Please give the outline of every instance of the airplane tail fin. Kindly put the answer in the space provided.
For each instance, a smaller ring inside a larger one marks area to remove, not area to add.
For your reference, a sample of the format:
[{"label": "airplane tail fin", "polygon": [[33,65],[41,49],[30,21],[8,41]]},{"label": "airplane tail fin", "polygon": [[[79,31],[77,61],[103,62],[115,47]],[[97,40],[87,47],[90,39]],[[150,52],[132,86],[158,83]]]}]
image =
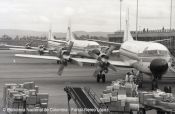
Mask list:
[{"label": "airplane tail fin", "polygon": [[128,41],[134,40],[131,34],[129,27],[129,8],[128,11],[126,18],[127,16],[126,23],[126,27],[124,31],[124,35],[123,42]]},{"label": "airplane tail fin", "polygon": [[66,40],[69,41],[74,41],[75,39],[75,38],[71,30],[71,23],[69,23],[67,31]]},{"label": "airplane tail fin", "polygon": [[51,40],[53,40],[51,41],[55,40],[53,36],[52,30],[50,28],[48,36],[48,41]]}]

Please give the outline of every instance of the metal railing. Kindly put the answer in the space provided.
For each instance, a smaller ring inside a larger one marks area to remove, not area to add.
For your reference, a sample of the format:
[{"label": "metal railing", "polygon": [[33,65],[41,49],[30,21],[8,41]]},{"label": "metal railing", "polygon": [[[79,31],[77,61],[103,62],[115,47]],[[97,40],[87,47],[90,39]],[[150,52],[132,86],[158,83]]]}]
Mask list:
[{"label": "metal railing", "polygon": [[93,90],[87,87],[84,87],[84,89],[88,94],[97,106],[99,108],[103,108],[101,107],[106,108],[107,106],[103,103],[102,102],[98,96],[97,96]]},{"label": "metal railing", "polygon": [[78,102],[81,103],[81,107],[84,108],[86,108],[86,106],[81,99],[77,94],[74,89],[70,87],[73,92],[76,96],[77,98],[74,100],[78,99]]}]

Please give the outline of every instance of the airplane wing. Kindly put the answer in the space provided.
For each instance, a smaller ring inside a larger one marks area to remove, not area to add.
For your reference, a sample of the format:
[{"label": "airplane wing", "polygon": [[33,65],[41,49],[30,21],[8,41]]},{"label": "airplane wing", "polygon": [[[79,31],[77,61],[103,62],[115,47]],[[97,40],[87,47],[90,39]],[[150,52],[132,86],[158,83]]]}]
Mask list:
[{"label": "airplane wing", "polygon": [[[9,48],[21,48],[26,49],[26,46],[11,45],[5,44],[3,45]],[[32,49],[38,49],[38,47],[29,47]]]},{"label": "airplane wing", "polygon": [[79,62],[86,63],[97,63],[97,60],[95,59],[82,58],[71,58]]},{"label": "airplane wing", "polygon": [[[31,49],[21,48],[9,48],[10,50],[21,51],[25,51],[28,52],[26,51],[31,52],[38,52],[39,51],[38,47],[31,47]],[[44,50],[44,53],[48,53],[49,51],[48,50]]]},{"label": "airplane wing", "polygon": [[122,43],[111,42],[107,41],[98,40],[92,39],[88,39],[86,40],[93,41],[100,43],[111,45],[120,46]]},{"label": "airplane wing", "polygon": [[31,58],[37,59],[41,59],[54,60],[59,60],[61,59],[55,56],[47,56],[37,55],[23,54],[15,54],[16,57]]},{"label": "airplane wing", "polygon": [[[43,56],[37,55],[23,54],[15,54],[16,57],[30,58],[39,59],[56,60],[60,60],[61,59],[55,56]],[[96,59],[80,58],[72,58],[73,60],[83,63],[90,63],[94,64],[98,62],[97,61]],[[125,67],[130,68],[132,67],[128,64],[122,61],[116,61],[110,60],[109,63],[115,66],[120,67]]]},{"label": "airplane wing", "polygon": [[[117,67],[123,67],[130,68],[133,67],[129,65],[129,64],[122,61],[119,61],[109,60],[109,63]],[[82,58],[71,58],[79,62],[86,63],[90,63],[94,64],[98,62],[96,59],[92,59]]]},{"label": "airplane wing", "polygon": [[19,48],[9,48],[10,50],[21,51],[32,51],[30,52],[35,51],[39,51],[35,49],[31,49]]},{"label": "airplane wing", "polygon": [[4,44],[4,46],[11,48],[25,48],[25,46],[21,46],[13,45]]},{"label": "airplane wing", "polygon": [[47,40],[50,41],[60,43],[67,43],[67,41],[63,40]]},{"label": "airplane wing", "polygon": [[117,67],[123,67],[130,68],[133,67],[129,64],[123,61],[119,61],[109,60],[109,63]]}]

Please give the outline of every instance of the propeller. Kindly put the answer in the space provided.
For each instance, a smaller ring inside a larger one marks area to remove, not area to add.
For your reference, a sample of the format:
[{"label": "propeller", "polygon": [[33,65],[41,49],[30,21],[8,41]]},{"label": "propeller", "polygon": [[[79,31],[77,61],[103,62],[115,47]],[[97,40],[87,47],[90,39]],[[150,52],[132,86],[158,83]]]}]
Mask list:
[{"label": "propeller", "polygon": [[27,49],[31,49],[31,46],[33,42],[33,40],[31,41],[30,42],[25,44],[25,48]]},{"label": "propeller", "polygon": [[88,53],[92,58],[97,59],[100,57],[92,51],[89,51]]},{"label": "propeller", "polygon": [[113,46],[112,46],[107,50],[106,55],[108,56],[112,54],[112,51],[117,47]]},{"label": "propeller", "polygon": [[60,75],[61,76],[65,67],[68,65],[68,62],[72,62],[70,63],[76,64],[80,66],[84,65],[83,64],[70,57],[70,53],[72,49],[73,45],[73,43],[74,42],[70,41],[68,46],[66,48],[66,46],[58,50],[57,51],[57,57],[60,58],[60,65],[58,69],[58,75]]},{"label": "propeller", "polygon": [[43,45],[39,45],[38,48],[39,48],[38,51],[40,55],[43,55],[44,54],[45,46]]},{"label": "propeller", "polygon": [[58,69],[58,75],[60,75],[61,76],[65,67],[66,65],[67,67],[67,61],[63,59],[62,61],[61,59],[60,65]]},{"label": "propeller", "polygon": [[103,72],[107,73],[108,72],[108,68],[112,69],[113,71],[117,71],[115,67],[116,66],[111,65],[108,61],[109,60],[109,56],[115,48],[115,46],[111,46],[105,53],[100,53],[102,54],[98,55],[93,51],[89,51],[88,54],[95,59],[97,59],[97,62],[98,60],[96,67],[97,65],[95,72],[94,71],[93,76],[98,76],[96,75]]}]

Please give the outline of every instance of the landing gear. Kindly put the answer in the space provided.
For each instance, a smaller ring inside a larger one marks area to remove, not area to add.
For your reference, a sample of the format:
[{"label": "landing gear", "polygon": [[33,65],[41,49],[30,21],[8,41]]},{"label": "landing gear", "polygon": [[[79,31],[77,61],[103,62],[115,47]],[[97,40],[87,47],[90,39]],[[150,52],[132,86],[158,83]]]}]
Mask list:
[{"label": "landing gear", "polygon": [[90,63],[90,66],[94,66],[93,62],[91,65]]},{"label": "landing gear", "polygon": [[39,53],[39,55],[44,55],[44,51],[40,50],[38,51]]},{"label": "landing gear", "polygon": [[100,80],[100,74],[98,74],[97,77],[97,81],[99,84]]},{"label": "landing gear", "polygon": [[102,82],[105,83],[106,82],[106,78],[105,74],[100,73],[98,74],[97,75],[97,81],[99,84],[100,80],[101,78],[102,80]]},{"label": "landing gear", "polygon": [[146,110],[144,108],[140,108],[137,114],[146,114]]},{"label": "landing gear", "polygon": [[154,90],[158,89],[158,80],[154,78],[152,82],[152,90]]},{"label": "landing gear", "polygon": [[105,83],[106,81],[106,79],[105,74],[102,74],[102,82]]},{"label": "landing gear", "polygon": [[60,62],[61,61],[57,60],[57,64],[60,64]]},{"label": "landing gear", "polygon": [[160,110],[161,111],[157,110],[157,114],[169,114],[165,112]]},{"label": "landing gear", "polygon": [[161,80],[161,75],[153,74],[152,77],[153,77],[152,82],[152,90],[157,90],[158,88],[158,81]]}]

